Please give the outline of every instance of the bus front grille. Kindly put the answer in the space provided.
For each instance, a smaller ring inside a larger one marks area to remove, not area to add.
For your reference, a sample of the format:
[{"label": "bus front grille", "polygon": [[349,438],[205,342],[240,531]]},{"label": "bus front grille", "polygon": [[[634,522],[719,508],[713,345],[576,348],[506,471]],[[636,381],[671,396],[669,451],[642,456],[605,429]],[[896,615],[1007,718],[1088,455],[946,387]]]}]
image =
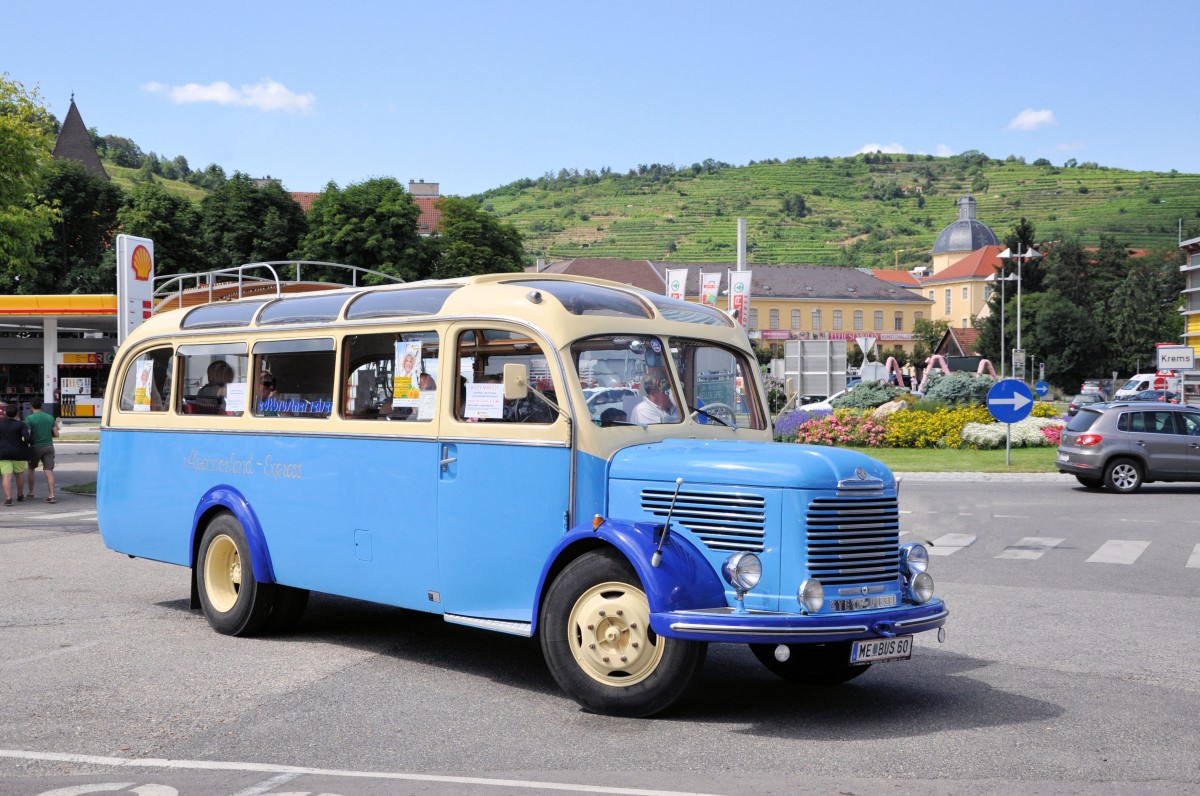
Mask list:
[{"label": "bus front grille", "polygon": [[[712,493],[680,491],[671,514],[672,524],[677,523],[698,537],[705,546],[714,551],[762,553],[764,547],[765,523],[765,498],[760,495],[741,493]],[[671,506],[674,490],[643,489],[641,493],[641,508],[660,521],[665,521]]]},{"label": "bus front grille", "polygon": [[869,496],[843,496],[815,499],[809,506],[806,518],[808,540],[807,549],[809,573],[825,585],[894,582],[898,574],[899,511],[897,497]]}]

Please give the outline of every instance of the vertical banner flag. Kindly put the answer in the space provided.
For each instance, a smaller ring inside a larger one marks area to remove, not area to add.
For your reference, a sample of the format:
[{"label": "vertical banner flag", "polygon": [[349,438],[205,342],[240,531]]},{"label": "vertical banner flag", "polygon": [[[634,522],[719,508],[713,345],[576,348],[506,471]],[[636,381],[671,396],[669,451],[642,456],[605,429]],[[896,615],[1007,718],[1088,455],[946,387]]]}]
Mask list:
[{"label": "vertical banner flag", "polygon": [[748,328],[748,317],[750,302],[752,271],[730,271],[729,298],[729,309],[744,328]]},{"label": "vertical banner flag", "polygon": [[153,314],[153,281],[154,275],[153,240],[120,234],[116,241],[117,292],[118,306],[118,345],[141,323]]},{"label": "vertical banner flag", "polygon": [[716,307],[721,274],[717,273],[705,273],[701,272],[701,303],[706,306]]},{"label": "vertical banner flag", "polygon": [[685,292],[687,276],[687,269],[666,269],[666,295],[671,298],[681,300],[685,300]]}]

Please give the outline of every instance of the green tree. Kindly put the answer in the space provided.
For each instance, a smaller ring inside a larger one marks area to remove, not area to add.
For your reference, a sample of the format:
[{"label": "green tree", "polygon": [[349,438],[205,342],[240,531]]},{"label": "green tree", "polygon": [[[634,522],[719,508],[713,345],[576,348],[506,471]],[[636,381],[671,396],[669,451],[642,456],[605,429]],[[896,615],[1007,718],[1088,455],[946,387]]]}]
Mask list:
[{"label": "green tree", "polygon": [[37,273],[22,283],[22,293],[114,293],[116,289],[115,257],[112,251],[118,212],[125,198],[117,185],[90,172],[82,164],[67,160],[55,160],[46,165],[39,174],[39,203],[59,209],[60,219],[54,226],[54,235],[38,245]]},{"label": "green tree", "polygon": [[224,268],[254,262],[290,259],[307,230],[307,224],[300,206],[274,182],[258,188],[243,172],[235,175],[203,199],[201,205],[201,238],[214,268]]},{"label": "green tree", "polygon": [[1105,319],[1089,307],[1076,305],[1053,289],[1026,298],[1023,309],[1023,347],[1033,356],[1046,362],[1046,378],[1056,386],[1073,389],[1086,378],[1112,370],[1107,361],[1108,346]]},{"label": "green tree", "polygon": [[136,184],[126,197],[126,201],[116,216],[123,232],[155,241],[155,270],[157,275],[201,272],[211,268],[201,242],[199,210],[191,201],[168,192],[157,182]]},{"label": "green tree", "polygon": [[502,222],[486,211],[475,200],[456,197],[443,197],[437,203],[442,217],[440,229],[435,239],[437,258],[433,266],[433,277],[444,278],[492,273],[521,271],[524,267],[522,235],[512,224]]},{"label": "green tree", "polygon": [[428,277],[429,244],[416,232],[420,209],[400,183],[392,178],[376,178],[341,189],[332,181],[314,202],[309,213],[310,230],[301,243],[299,256],[308,259],[336,262],[376,270],[407,281]]},{"label": "green tree", "polygon": [[113,135],[106,135],[104,139],[104,147],[107,155],[116,165],[127,168],[139,168],[142,164],[144,154],[138,145],[129,138]]},{"label": "green tree", "polygon": [[59,218],[56,210],[35,200],[39,167],[49,161],[55,120],[44,107],[36,89],[30,92],[3,72],[0,76],[0,281],[6,292],[30,292],[25,283],[35,275],[36,247],[53,234],[53,223]]}]

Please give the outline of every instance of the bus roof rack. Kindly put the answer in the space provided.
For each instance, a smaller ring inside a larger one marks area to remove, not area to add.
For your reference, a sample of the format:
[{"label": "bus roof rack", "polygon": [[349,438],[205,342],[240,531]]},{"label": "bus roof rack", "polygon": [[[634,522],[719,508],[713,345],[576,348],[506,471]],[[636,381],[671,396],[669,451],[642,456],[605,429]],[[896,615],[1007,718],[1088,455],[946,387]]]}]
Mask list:
[{"label": "bus roof rack", "polygon": [[[155,312],[252,297],[274,296],[279,297],[285,294],[310,292],[360,286],[365,277],[372,282],[405,283],[403,279],[362,267],[322,261],[283,260],[258,262],[197,273],[156,276],[153,298]],[[286,280],[279,274],[293,268],[294,279]]]}]

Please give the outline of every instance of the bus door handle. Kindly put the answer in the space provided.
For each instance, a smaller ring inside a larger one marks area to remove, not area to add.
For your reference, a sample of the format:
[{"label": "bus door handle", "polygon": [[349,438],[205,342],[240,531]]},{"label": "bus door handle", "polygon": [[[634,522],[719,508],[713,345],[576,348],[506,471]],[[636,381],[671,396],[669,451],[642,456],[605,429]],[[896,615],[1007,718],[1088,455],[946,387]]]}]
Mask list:
[{"label": "bus door handle", "polygon": [[449,466],[457,461],[456,452],[456,446],[449,444],[442,445],[442,457],[439,462],[441,472],[446,475],[449,471]]}]

